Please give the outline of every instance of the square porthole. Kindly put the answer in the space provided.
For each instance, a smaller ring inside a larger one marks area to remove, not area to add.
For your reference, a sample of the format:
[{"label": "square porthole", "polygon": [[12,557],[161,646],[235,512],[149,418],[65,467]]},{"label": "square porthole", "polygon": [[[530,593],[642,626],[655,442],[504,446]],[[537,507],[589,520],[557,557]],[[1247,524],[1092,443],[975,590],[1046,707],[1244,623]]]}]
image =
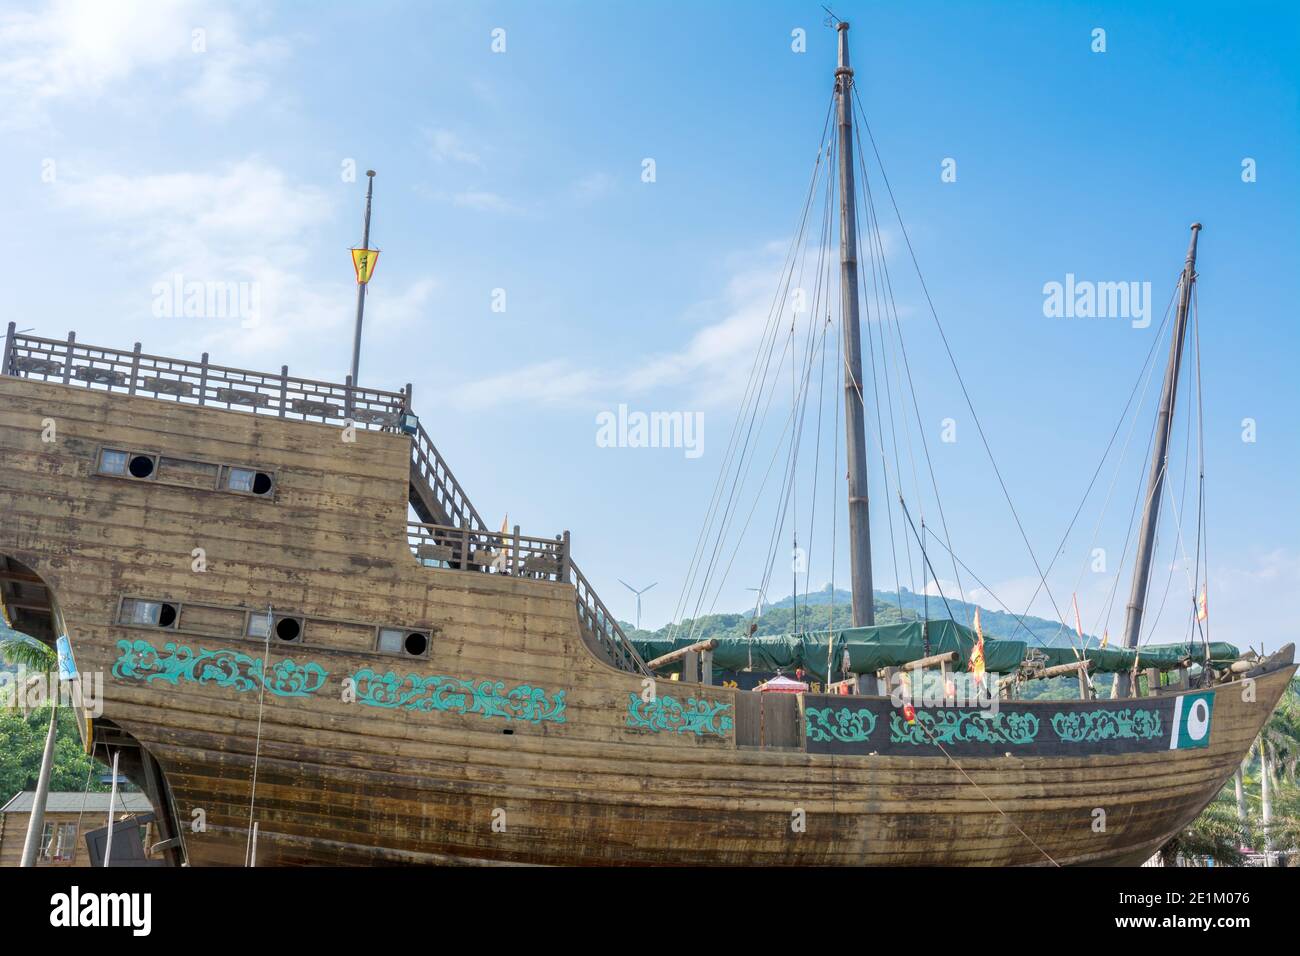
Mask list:
[{"label": "square porthole", "polygon": [[377,649],[383,653],[396,654],[411,657],[427,657],[431,646],[430,632],[425,631],[393,627],[379,627],[378,632]]},{"label": "square porthole", "polygon": [[232,492],[260,497],[269,497],[274,489],[274,477],[271,473],[250,468],[234,466],[225,466],[222,473],[222,488]]},{"label": "square porthole", "polygon": [[128,461],[130,456],[127,451],[105,448],[100,453],[98,468],[99,473],[108,475],[121,476],[126,476]]},{"label": "square porthole", "polygon": [[304,619],[293,615],[269,614],[258,612],[250,612],[246,632],[247,636],[265,640],[270,636],[278,643],[303,643]]},{"label": "square porthole", "polygon": [[143,627],[154,627],[162,629],[174,628],[178,619],[179,607],[176,603],[128,598],[122,601],[119,613],[119,623]]},{"label": "square porthole", "polygon": [[151,480],[157,477],[159,455],[104,447],[100,452],[96,471],[101,474],[140,480]]}]

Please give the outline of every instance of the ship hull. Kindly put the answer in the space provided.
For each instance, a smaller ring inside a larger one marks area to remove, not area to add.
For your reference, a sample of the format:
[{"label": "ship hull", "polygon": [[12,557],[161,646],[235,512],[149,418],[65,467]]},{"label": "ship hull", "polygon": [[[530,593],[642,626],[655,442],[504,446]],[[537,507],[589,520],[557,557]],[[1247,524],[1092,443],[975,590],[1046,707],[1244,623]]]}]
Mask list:
[{"label": "ship hull", "polygon": [[[98,757],[122,747],[173,837],[169,856],[196,865],[298,864],[819,865],[972,865],[1135,864],[1148,856],[1205,808],[1237,767],[1295,670],[1288,658],[1247,679],[1213,689],[1205,738],[1181,747],[1173,707],[1191,706],[1194,692],[1135,701],[1003,704],[1035,735],[923,741],[911,756],[884,699],[805,697],[799,702],[799,735],[779,746],[738,726],[738,689],[646,681],[608,665],[584,641],[572,586],[563,583],[421,565],[407,546],[410,440],[399,434],[362,431],[346,442],[335,428],[0,375],[0,554],[13,577],[35,576],[50,599],[51,630],[69,634],[81,675],[103,675],[103,704],[84,725]],[[275,475],[275,495],[255,501],[186,479],[197,463],[257,468]],[[158,455],[158,481],[132,481],[95,473],[103,448],[145,449]],[[818,741],[808,710],[871,705],[873,728]],[[248,614],[270,608],[304,621],[302,640],[284,645],[246,636]],[[431,651],[415,658],[377,652],[374,634],[386,625],[430,634]],[[126,623],[123,601],[171,601],[180,611],[171,629]],[[1073,739],[1061,727],[1115,720],[1126,707],[1150,718],[1136,733],[1130,715],[1119,738]],[[21,626],[24,588],[5,590],[10,616]],[[57,442],[42,441],[48,419],[57,423]]]}]

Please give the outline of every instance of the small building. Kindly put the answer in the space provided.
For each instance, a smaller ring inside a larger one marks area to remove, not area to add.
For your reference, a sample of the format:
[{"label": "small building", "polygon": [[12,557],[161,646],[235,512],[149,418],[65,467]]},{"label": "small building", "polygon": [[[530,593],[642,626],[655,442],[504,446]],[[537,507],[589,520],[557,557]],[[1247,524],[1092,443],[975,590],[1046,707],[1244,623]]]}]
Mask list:
[{"label": "small building", "polygon": [[[47,799],[43,833],[37,859],[37,866],[90,866],[84,836],[87,831],[107,826],[111,793],[50,792]],[[21,791],[0,808],[0,867],[16,867],[20,865],[26,834],[35,796],[34,791]],[[144,793],[119,791],[113,806],[115,823],[135,814],[151,814],[152,807]],[[145,825],[144,844],[146,848],[157,842],[153,823]]]}]

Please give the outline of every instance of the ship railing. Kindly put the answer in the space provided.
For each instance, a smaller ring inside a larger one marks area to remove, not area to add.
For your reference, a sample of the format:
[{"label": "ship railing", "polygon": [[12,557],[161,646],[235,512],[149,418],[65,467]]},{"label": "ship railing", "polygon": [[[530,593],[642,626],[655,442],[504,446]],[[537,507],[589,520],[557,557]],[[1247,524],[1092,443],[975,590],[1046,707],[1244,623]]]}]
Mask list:
[{"label": "ship railing", "polygon": [[419,479],[452,525],[409,524],[408,539],[417,558],[426,563],[560,581],[576,587],[578,615],[586,641],[615,666],[633,673],[647,673],[644,664],[617,622],[570,559],[568,533],[553,540],[490,532],[423,428],[411,416],[411,385],[397,392],[354,386],[349,375],[342,385],[289,375],[287,365],[278,374],[212,364],[206,352],[199,361],[149,354],[137,342],[131,351],[79,343],[73,331],[63,340],[16,332],[16,322],[9,322],[0,359],[0,374],[236,412],[397,432],[404,431],[412,436],[412,480]]},{"label": "ship railing", "polygon": [[[465,527],[474,532],[487,532],[486,525],[422,426],[417,423],[411,439],[411,472],[412,484],[420,489],[421,496],[431,495],[434,500],[421,502],[425,507],[416,509],[422,512],[419,516],[425,519],[441,517],[455,527]],[[432,504],[441,514],[431,509]]]},{"label": "ship railing", "polygon": [[485,531],[468,527],[408,522],[407,529],[408,544],[415,558],[424,566],[506,575],[571,584],[575,589],[578,618],[584,638],[597,654],[619,669],[650,676],[650,672],[617,621],[597,595],[587,579],[572,562],[570,536],[568,531],[551,539],[522,535],[517,525],[507,533]]},{"label": "ship railing", "polygon": [[129,351],[79,343],[72,331],[66,339],[52,339],[15,332],[16,322],[8,326],[0,369],[2,374],[219,409],[298,420],[345,425],[350,422],[365,429],[399,431],[403,414],[410,409],[410,388],[396,392],[352,385],[350,375],[342,385],[290,375],[286,365],[277,374],[212,364],[206,352],[199,361],[143,353],[139,342]]},{"label": "ship railing", "polygon": [[570,574],[569,582],[576,588],[579,621],[586,639],[615,666],[624,671],[641,674],[648,677],[653,676],[617,621],[600,599],[585,577],[571,560],[567,561]]},{"label": "ship railing", "polygon": [[477,571],[552,581],[564,581],[568,540],[567,535],[545,538],[522,535],[517,527],[507,533],[493,532],[461,526],[408,522],[407,529],[408,544],[417,560],[425,566]]}]

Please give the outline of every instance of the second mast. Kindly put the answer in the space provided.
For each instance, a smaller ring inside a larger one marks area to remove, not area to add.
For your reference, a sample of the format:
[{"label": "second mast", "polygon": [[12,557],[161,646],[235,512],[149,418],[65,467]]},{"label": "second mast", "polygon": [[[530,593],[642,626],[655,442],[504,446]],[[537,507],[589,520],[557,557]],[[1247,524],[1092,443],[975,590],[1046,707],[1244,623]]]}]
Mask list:
[{"label": "second mast", "polygon": [[852,623],[853,627],[874,625],[874,617],[864,415],[864,392],[862,388],[861,338],[859,314],[856,204],[853,165],[852,92],[853,72],[849,65],[848,36],[849,23],[841,21],[838,25],[838,67],[835,72],[838,131],[842,316],[845,359],[844,381],[845,397],[848,507],[851,567]]}]

